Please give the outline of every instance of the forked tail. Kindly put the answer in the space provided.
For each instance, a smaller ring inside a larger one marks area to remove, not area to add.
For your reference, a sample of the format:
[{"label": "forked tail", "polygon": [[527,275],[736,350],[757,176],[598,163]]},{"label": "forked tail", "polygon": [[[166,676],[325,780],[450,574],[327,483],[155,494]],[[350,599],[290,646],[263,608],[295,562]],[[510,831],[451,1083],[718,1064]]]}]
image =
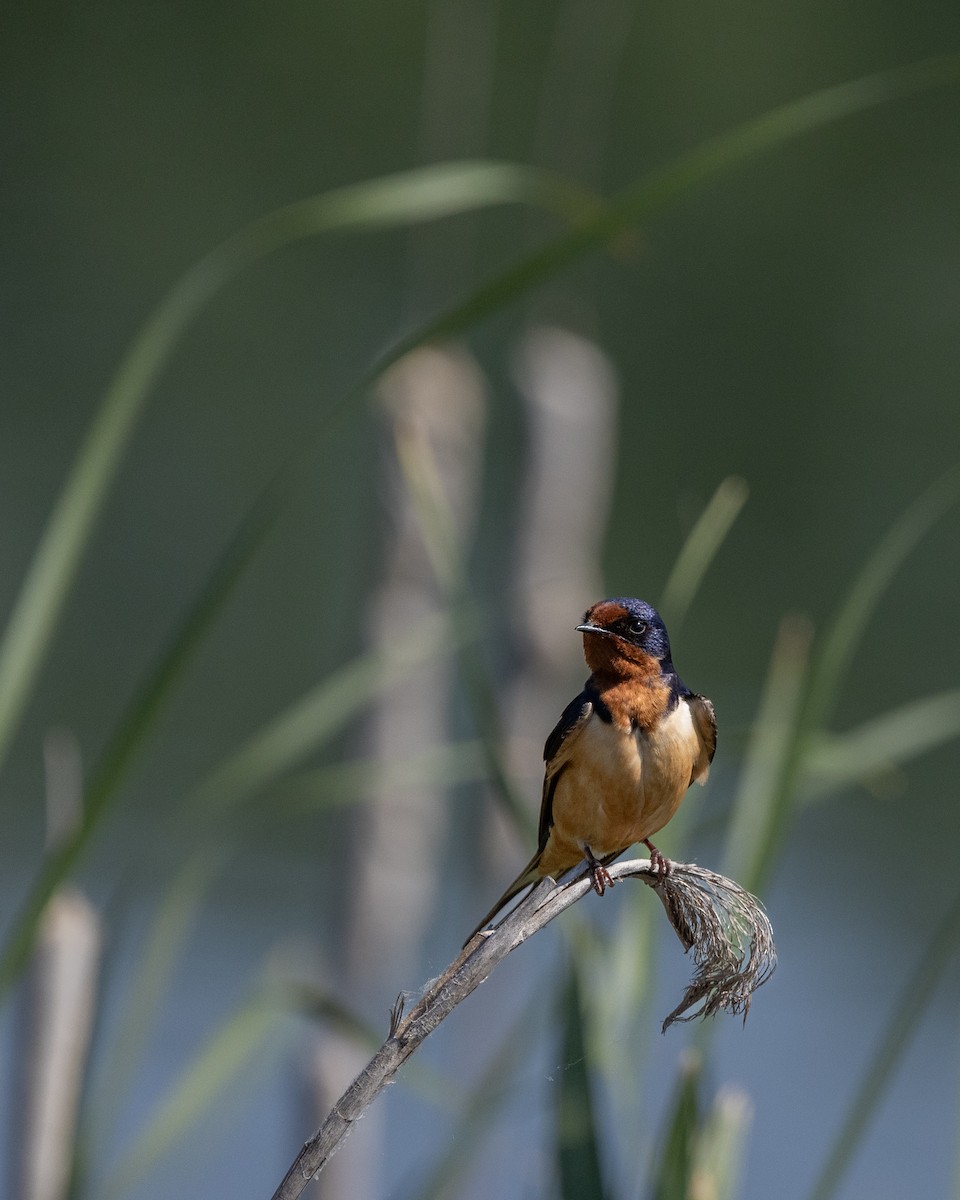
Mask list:
[{"label": "forked tail", "polygon": [[539,865],[542,853],[539,849],[524,869],[508,888],[469,936],[464,943],[464,947],[486,926],[492,921],[505,905],[523,890],[540,879]]}]

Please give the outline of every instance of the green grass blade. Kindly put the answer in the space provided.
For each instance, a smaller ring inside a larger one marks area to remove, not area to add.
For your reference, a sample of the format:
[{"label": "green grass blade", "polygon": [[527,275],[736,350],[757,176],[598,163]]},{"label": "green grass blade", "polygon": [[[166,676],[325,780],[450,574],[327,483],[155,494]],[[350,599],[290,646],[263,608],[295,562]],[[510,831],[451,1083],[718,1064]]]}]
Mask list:
[{"label": "green grass blade", "polygon": [[[249,226],[196,264],[161,302],[132,345],[108,391],[51,516],[0,643],[0,762],[4,757],[98,513],[147,394],[183,331],[212,297],[244,267],[281,246],[308,236],[367,225],[403,224],[490,203],[532,196],[569,215],[590,208],[590,199],[540,174],[502,164],[462,164],[425,169],[292,205]],[[688,190],[758,154],[829,123],[914,92],[956,84],[960,75],[960,56],[947,55],[833,87],[781,107],[703,145],[619,194],[597,217],[581,220],[571,232],[558,238],[395,347],[338,407],[342,410],[391,364],[424,341],[456,334],[520,296],[588,250],[604,242],[631,225],[655,215]],[[484,184],[490,191],[476,202]],[[396,208],[390,214],[391,187]]]},{"label": "green grass blade", "polygon": [[486,778],[486,759],[479,741],[469,740],[430,748],[410,757],[385,763],[364,759],[345,762],[300,773],[281,781],[270,800],[271,811],[292,815],[318,812],[335,806],[361,802],[374,784],[383,784],[388,787],[446,789],[464,784],[478,782]]},{"label": "green grass blade", "polygon": [[806,677],[811,630],[805,621],[794,618],[783,621],[779,632],[758,714],[752,730],[728,825],[723,872],[750,890],[756,889],[766,869],[787,817],[790,793],[785,790],[784,777],[793,752]]},{"label": "green grass blade", "polygon": [[307,238],[344,231],[403,226],[499,204],[526,203],[574,220],[592,209],[596,202],[580,190],[538,169],[502,163],[467,162],[436,165],[337,190],[286,206],[246,226],[197,262],[164,297],[134,339],[102,401],[50,517],[21,588],[0,643],[0,764],[4,759],[92,531],[147,396],[187,327],[217,293],[249,265],[283,247]]},{"label": "green grass blade", "polygon": [[[768,772],[764,785],[768,794],[765,803],[760,800],[761,791],[754,781],[744,780],[739,797],[748,807],[736,820],[736,840],[751,850],[738,858],[732,829],[728,844],[730,872],[751,890],[757,891],[770,868],[788,822],[789,813],[802,784],[808,757],[834,704],[840,683],[867,623],[886,588],[911,551],[939,518],[960,500],[960,468],[955,468],[940,478],[907,509],[886,534],[857,577],[812,662],[802,701],[794,707],[787,724],[781,724],[782,736],[768,743],[775,752],[776,770]],[[751,814],[750,804],[757,806]]]},{"label": "green grass blade", "polygon": [[110,1200],[126,1195],[176,1143],[186,1133],[209,1113],[217,1098],[249,1062],[277,1026],[280,1011],[274,996],[257,995],[227,1020],[183,1072],[167,1096],[160,1102],[141,1133],[100,1190],[100,1194]]},{"label": "green grass blade", "polygon": [[[321,197],[311,219],[308,203],[281,210],[287,216],[258,222],[199,262],[166,297],[134,342],[108,392],[55,509],[18,598],[0,646],[0,759],[6,750],[47,645],[86,542],[146,394],[184,329],[210,298],[244,266],[281,245],[313,233],[329,232],[345,218],[342,193],[338,202]],[[341,410],[405,352],[431,338],[456,333],[514,299],[586,251],[638,221],[651,216],[687,190],[765,150],[848,115],[913,92],[956,83],[960,72],[960,56],[946,56],[832,88],[785,106],[716,139],[621,193],[600,217],[583,221],[569,234],[561,236],[393,349],[339,406]],[[80,847],[70,842],[56,859],[49,860],[0,962],[0,995],[18,972],[29,949],[33,926],[51,890],[72,866]],[[370,196],[369,220],[384,223],[382,188],[390,181],[376,181]],[[410,193],[405,191],[398,209],[409,217]],[[357,189],[348,189],[353,203],[358,204]],[[415,174],[423,182],[430,170]]]},{"label": "green grass blade", "polygon": [[127,709],[86,790],[82,821],[75,831],[46,857],[12,926],[0,955],[0,999],[4,996],[29,959],[39,919],[52,892],[66,879],[118,794],[119,785],[153,723],[215,619],[220,615],[242,572],[271,527],[277,512],[277,494],[269,489],[241,527],[136,696]]},{"label": "green grass blade", "polygon": [[704,576],[748,498],[748,486],[742,478],[731,476],[722,481],[690,532],[679,554],[663,591],[660,608],[670,629],[678,628],[683,621]]},{"label": "green grass blade", "polygon": [[[626,229],[659,213],[688,191],[766,151],[833,122],[919,91],[960,83],[960,54],[938,57],[828,88],[780,107],[702,145],[620,192],[595,213],[477,290],[470,298],[404,339],[378,361],[346,399],[346,404],[367,390],[393,364],[425,342],[454,337],[529,291],[589,250],[603,244]],[[781,747],[780,783],[771,800],[767,850],[758,844],[753,868],[757,884],[768,866],[772,852],[785,827],[794,790],[803,738],[799,735]],[[491,749],[490,770],[507,810],[521,829],[530,822],[526,808],[515,795],[496,751],[495,713],[484,690],[482,671],[467,670],[476,692],[476,711],[486,712],[487,722],[481,729],[482,742]],[[849,623],[836,643],[850,647],[855,622]],[[720,523],[711,533],[717,542],[724,531]],[[700,553],[709,548],[705,529]],[[674,593],[681,603],[685,593]],[[830,670],[824,668],[825,683]]]},{"label": "green grass blade", "polygon": [[[147,394],[183,332],[208,301],[243,268],[277,248],[303,238],[342,229],[400,224],[522,198],[573,216],[591,208],[590,198],[544,174],[505,164],[450,164],[346,189],[287,207],[250,225],[197,263],[162,301],[134,341],[104,399],[48,523],[0,642],[0,762],[6,753],[97,516]],[[946,55],[830,88],[781,107],[703,145],[619,194],[597,217],[588,218],[401,343],[375,366],[339,408],[343,409],[390,365],[424,341],[454,335],[514,300],[583,254],[630,226],[652,216],[693,187],[795,137],[861,111],[922,90],[956,84],[960,75],[960,56]]]},{"label": "green grass blade", "polygon": [[[406,436],[398,427],[395,440],[397,459],[416,514],[422,538],[433,572],[451,607],[466,614],[471,611],[471,591],[464,563],[464,555],[456,534],[456,522],[428,444],[422,439]],[[473,640],[464,638],[459,658],[462,677],[479,741],[483,751],[494,796],[507,817],[526,841],[536,834],[536,826],[532,812],[513,781],[503,751],[502,723],[497,695],[479,647]]]},{"label": "green grass blade", "polygon": [[952,54],[932,58],[886,72],[871,75],[825,89],[779,107],[702,144],[616,194],[591,217],[581,221],[477,290],[471,297],[401,341],[373,367],[356,388],[355,395],[364,392],[391,365],[424,342],[454,337],[516,300],[575,261],[586,252],[604,244],[631,227],[657,215],[688,192],[770,150],[837,121],[918,92],[960,84],[960,55]]},{"label": "green grass blade", "polygon": [[[604,981],[602,985],[581,993],[588,1062],[606,1090],[609,1120],[603,1129],[609,1160],[625,1166],[616,1168],[619,1175],[633,1175],[648,1158],[650,1139],[637,1135],[642,1126],[646,1096],[642,1076],[651,1034],[658,1024],[649,1018],[659,931],[657,912],[646,887],[632,887],[620,901],[616,926],[610,937],[599,932],[596,926],[575,910],[565,917],[563,929],[573,951],[579,979]],[[632,1048],[628,1056],[622,1051],[627,1044]]]},{"label": "green grass blade", "polygon": [[891,770],[900,764],[960,736],[960,688],[911,702],[840,735],[822,733],[813,739],[804,763],[801,800],[809,801]]},{"label": "green grass blade", "polygon": [[268,785],[343,728],[355,714],[375,696],[399,682],[413,668],[430,657],[458,646],[458,635],[468,636],[468,627],[461,625],[456,630],[446,617],[428,618],[407,638],[385,650],[371,651],[316,686],[236,750],[197,788],[189,807],[217,818]]},{"label": "green grass blade", "polygon": [[867,561],[828,630],[812,669],[805,719],[807,729],[818,729],[828,720],[837,697],[840,685],[866,626],[885,591],[907,557],[936,522],[960,500],[960,468],[955,468],[942,476],[908,508],[890,529]]},{"label": "green grass blade", "polygon": [[558,1083],[556,1119],[556,1136],[557,1170],[562,1200],[603,1200],[605,1195],[599,1156],[600,1141],[594,1114],[582,1004],[576,967],[571,965],[561,999],[561,1011],[563,1023],[562,1066]]},{"label": "green grass blade", "polygon": [[[274,781],[303,756],[324,744],[381,690],[397,682],[405,672],[446,645],[443,620],[429,620],[407,640],[385,654],[378,652],[365,656],[329,677],[251,738],[212,773],[185,803],[184,811],[191,826],[191,844],[200,847],[179,870],[166,891],[145,941],[142,955],[133,972],[134,987],[126,1009],[127,1016],[116,1039],[118,1060],[108,1087],[114,1096],[121,1095],[153,1022],[173,968],[206,893],[227,860],[233,838],[229,828],[224,829],[222,817]],[[197,812],[203,815],[203,825],[198,827]]]},{"label": "green grass blade", "polygon": [[[536,199],[568,215],[582,213],[589,202],[541,173],[495,164],[452,164],[361,185],[292,205],[253,224],[198,263],[165,298],[132,345],[103,403],[53,515],[0,646],[0,754],[2,758],[46,646],[93,523],[147,393],[178,338],[203,305],[243,267],[280,246],[303,237],[335,230],[429,219],[485,204]],[[267,488],[227,557],[226,565],[189,619],[171,653],[167,654],[111,745],[89,791],[82,827],[48,859],[18,918],[0,960],[0,996],[19,973],[28,956],[37,922],[51,891],[69,874],[98,822],[147,727],[228,588],[218,587],[244,551],[244,563],[252,550],[251,530],[259,534],[265,510],[275,516],[277,483]],[[263,742],[250,750],[246,759],[229,764],[236,772],[253,767],[252,757],[281,750]],[[296,734],[289,729],[270,731],[276,736]],[[232,783],[228,774],[211,785]]]},{"label": "green grass blade", "polygon": [[712,1200],[732,1200],[738,1193],[741,1168],[752,1111],[747,1094],[736,1088],[724,1088],[717,1095],[697,1140],[692,1171],[690,1196],[708,1197]]},{"label": "green grass blade", "polygon": [[179,872],[164,897],[145,940],[140,966],[134,973],[134,982],[123,1008],[113,1043],[116,1048],[108,1079],[91,1103],[92,1115],[84,1114],[84,1125],[95,1127],[104,1123],[104,1114],[115,1109],[122,1099],[136,1071],[149,1040],[157,1012],[167,989],[177,959],[191,927],[204,894],[221,867],[225,853],[218,851],[195,853]]},{"label": "green grass blade", "polygon": [[[256,505],[128,711],[111,742],[87,792],[83,820],[74,834],[48,856],[31,888],[0,955],[0,998],[5,994],[28,960],[39,918],[53,890],[68,876],[118,793],[118,787],[159,710],[229,596],[242,571],[271,525],[278,509],[279,490],[272,487]],[[410,640],[398,645],[385,657],[379,653],[368,655],[324,681],[227,759],[199,788],[191,803],[207,813],[208,821],[264,786],[337,731],[379,690],[398,680],[408,668],[450,643],[443,621],[431,621]]]},{"label": "green grass blade", "polygon": [[[634,1057],[624,1058],[623,1045],[639,1046],[644,1033],[655,1026],[643,1018],[651,999],[653,980],[653,957],[658,931],[656,906],[649,903],[648,889],[633,887],[622,902],[615,930],[611,937],[600,942],[596,929],[586,923],[575,923],[568,917],[567,928],[575,937],[578,964],[592,977],[605,979],[606,984],[591,995],[587,1008],[591,1059],[603,1072],[611,1087],[622,1098],[617,1110],[626,1108],[630,1100],[641,1100],[637,1086],[639,1067]],[[637,1060],[644,1058],[638,1046]]]},{"label": "green grass blade", "polygon": [[665,1135],[661,1140],[662,1150],[656,1166],[650,1192],[651,1200],[688,1200],[700,1122],[701,1103],[700,1096],[702,1065],[698,1054],[688,1053],[683,1060]]},{"label": "green grass blade", "polygon": [[[639,1086],[636,1059],[628,1063],[621,1052],[624,1044],[638,1045],[651,1025],[643,1017],[649,1003],[657,949],[655,906],[651,906],[645,889],[634,889],[621,909],[617,932],[608,942],[597,941],[596,933],[573,923],[569,926],[581,967],[607,980],[609,984],[591,998],[587,1021],[592,1062],[599,1068],[614,1098],[613,1110],[617,1115],[617,1139],[631,1159],[636,1159],[642,1090]],[[684,542],[659,604],[673,626],[683,619],[706,572],[747,498],[746,484],[735,476],[722,481]],[[668,836],[672,847],[682,844],[692,810],[690,799],[671,824]]]},{"label": "green grass blade", "polygon": [[526,797],[521,794],[510,773],[503,750],[502,716],[496,691],[479,646],[475,643],[465,643],[460,655],[461,673],[477,735],[484,757],[486,772],[495,797],[505,814],[526,843],[536,839],[537,817]]},{"label": "green grass blade", "polygon": [[960,944],[960,896],[958,896],[931,938],[919,963],[905,988],[886,1028],[880,1038],[810,1196],[810,1200],[832,1200],[881,1101],[906,1050],[910,1038],[916,1031],[945,969],[954,959]]},{"label": "green grass blade", "polygon": [[326,1025],[341,1036],[356,1042],[358,1046],[373,1052],[380,1047],[384,1039],[382,1030],[378,1030],[361,1018],[329,992],[314,983],[294,981],[282,985],[281,995],[287,1007],[312,1021]]},{"label": "green grass blade", "polygon": [[449,599],[462,599],[467,589],[466,576],[463,563],[463,550],[459,542],[456,517],[445,489],[441,473],[428,440],[409,430],[401,419],[394,422],[394,449],[404,484],[416,516],[422,543],[432,571],[440,588]]}]

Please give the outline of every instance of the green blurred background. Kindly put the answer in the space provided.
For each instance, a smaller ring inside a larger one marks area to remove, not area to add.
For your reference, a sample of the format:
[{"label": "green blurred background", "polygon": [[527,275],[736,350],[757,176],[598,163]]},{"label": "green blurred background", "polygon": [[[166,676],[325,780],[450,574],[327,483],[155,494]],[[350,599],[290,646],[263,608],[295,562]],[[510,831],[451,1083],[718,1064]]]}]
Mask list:
[{"label": "green blurred background", "polygon": [[[186,1115],[178,1081],[278,953],[379,1031],[395,994],[438,972],[529,850],[523,832],[485,841],[496,789],[475,737],[495,743],[511,712],[485,720],[453,668],[448,736],[473,748],[429,781],[445,811],[433,898],[400,966],[357,961],[352,865],[364,854],[369,778],[358,775],[329,808],[322,781],[301,806],[265,788],[218,824],[191,817],[196,783],[295,699],[370,649],[396,503],[390,420],[358,383],[389,348],[563,229],[557,217],[509,206],[425,224],[305,240],[261,259],[212,298],[162,367],[94,529],[0,775],[1,898],[8,931],[43,861],[43,740],[50,729],[70,730],[89,774],[255,498],[320,423],[299,484],[182,670],[70,874],[105,912],[107,943],[91,1072],[84,1094],[77,1196],[269,1195],[313,1123],[300,1076],[312,1023],[274,1008],[229,1082],[137,1169],[123,1173],[166,1095]],[[123,354],[157,301],[212,246],[273,208],[344,185],[446,160],[491,159],[541,167],[603,198],[741,122],[820,88],[960,48],[960,9],[949,3],[628,4],[627,0],[237,5],[39,4],[8,11],[0,54],[4,109],[2,408],[0,412],[0,613],[11,612],[52,506]],[[689,854],[721,866],[723,834],[782,616],[798,612],[823,631],[873,550],[904,511],[960,458],[960,91],[924,88],[790,141],[688,191],[652,220],[585,254],[466,330],[459,344],[483,379],[486,433],[476,441],[476,504],[464,546],[476,660],[504,702],[527,662],[517,591],[517,516],[529,475],[531,424],[517,387],[515,357],[532,327],[559,325],[596,345],[619,380],[607,526],[594,547],[599,589],[658,601],[682,544],[723,479],[742,477],[750,495],[674,635],[674,658],[688,683],[714,698],[722,735],[714,776],[688,818]],[[794,815],[761,891],[777,930],[781,967],[745,1025],[721,1018],[704,1086],[742,1085],[754,1108],[739,1197],[809,1196],[903,988],[957,888],[956,697],[939,710],[944,731]],[[554,1152],[553,1112],[567,1063],[554,1004],[567,973],[566,938],[552,926],[448,1021],[424,1056],[435,1076],[395,1090],[341,1153],[369,1196],[426,1196],[430,1166],[453,1146],[472,1157],[448,1195],[578,1195]],[[872,611],[828,722],[835,733],[958,685],[958,511],[947,503]],[[906,1030],[911,1040],[834,1195],[958,1195],[956,955],[947,980]],[[637,1037],[619,1048],[644,1104],[634,1146],[600,1140],[607,1196],[694,1195],[653,1184],[687,1031],[653,1036],[688,967],[665,938]],[[170,879],[208,846],[232,849],[195,904],[125,1078],[116,1087],[138,958]],[[503,1077],[490,1124],[455,1117],[528,996],[539,1008],[525,1061]],[[543,684],[551,721],[584,676],[574,625],[596,594],[581,594],[562,617],[563,657]],[[364,758],[369,709],[360,705],[296,769]],[[579,917],[616,945],[630,902],[618,892]],[[7,994],[3,1108],[11,1116],[22,1026]],[[540,729],[533,724],[518,789],[535,817]],[[618,1094],[598,1060],[593,1086],[601,1129]],[[437,658],[456,659],[453,634],[438,633]]]}]

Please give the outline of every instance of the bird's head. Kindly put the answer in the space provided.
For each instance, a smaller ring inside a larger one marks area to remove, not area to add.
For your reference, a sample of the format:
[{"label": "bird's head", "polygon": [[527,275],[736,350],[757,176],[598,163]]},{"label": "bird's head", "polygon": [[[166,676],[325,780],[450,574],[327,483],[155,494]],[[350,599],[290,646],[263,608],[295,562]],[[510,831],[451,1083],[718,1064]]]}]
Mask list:
[{"label": "bird's head", "polygon": [[595,603],[585,614],[583,623],[576,627],[584,636],[584,651],[588,666],[594,671],[612,663],[614,659],[624,659],[647,671],[668,672],[673,670],[668,634],[660,615],[650,604],[642,600],[630,598],[614,598]]}]

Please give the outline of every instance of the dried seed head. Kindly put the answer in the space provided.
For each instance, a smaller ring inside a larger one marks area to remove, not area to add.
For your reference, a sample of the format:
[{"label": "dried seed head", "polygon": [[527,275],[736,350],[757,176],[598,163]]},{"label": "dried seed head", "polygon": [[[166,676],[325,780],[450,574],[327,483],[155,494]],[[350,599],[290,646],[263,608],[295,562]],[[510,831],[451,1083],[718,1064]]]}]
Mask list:
[{"label": "dried seed head", "polygon": [[664,1031],[675,1022],[710,1016],[722,1011],[747,1016],[753,992],[769,978],[777,964],[771,923],[759,900],[730,879],[692,864],[676,864],[673,872],[651,884],[660,897],[670,921],[686,950],[692,949],[696,969],[680,1003],[666,1018],[662,1027]]}]

